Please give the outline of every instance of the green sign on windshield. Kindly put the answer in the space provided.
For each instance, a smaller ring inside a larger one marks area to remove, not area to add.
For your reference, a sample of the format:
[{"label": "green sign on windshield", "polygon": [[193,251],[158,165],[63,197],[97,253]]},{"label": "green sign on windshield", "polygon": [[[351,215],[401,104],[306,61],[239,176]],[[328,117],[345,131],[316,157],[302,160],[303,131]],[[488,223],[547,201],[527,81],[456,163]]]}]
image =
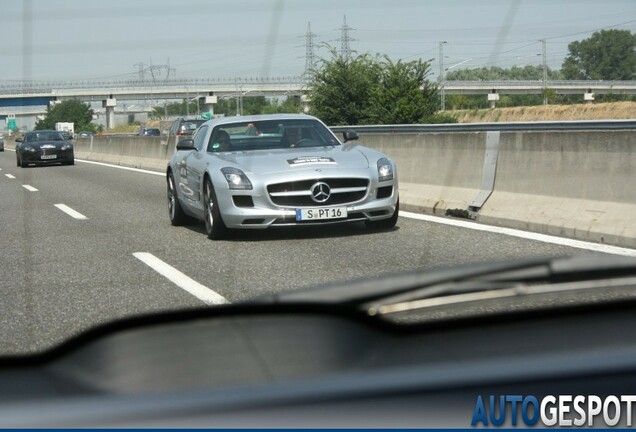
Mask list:
[{"label": "green sign on windshield", "polygon": [[203,113],[202,112],[201,117],[204,119],[208,120],[212,118],[212,114],[209,112],[205,112],[207,113]]}]

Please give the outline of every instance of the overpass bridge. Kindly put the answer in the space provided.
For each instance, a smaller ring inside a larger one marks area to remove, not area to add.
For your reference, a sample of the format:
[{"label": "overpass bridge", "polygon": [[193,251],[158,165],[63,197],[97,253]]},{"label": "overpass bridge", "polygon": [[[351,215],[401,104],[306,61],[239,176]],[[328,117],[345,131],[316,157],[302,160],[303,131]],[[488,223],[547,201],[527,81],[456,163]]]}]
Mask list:
[{"label": "overpass bridge", "polygon": [[135,80],[109,81],[97,81],[25,82],[10,84],[0,84],[0,99],[25,98],[37,98],[78,99],[88,101],[116,98],[122,100],[169,99],[178,99],[200,95],[232,96],[238,94],[253,96],[272,96],[299,95],[306,87],[306,82],[300,77],[288,77],[252,78],[200,79],[176,79],[154,82]]},{"label": "overpass bridge", "polygon": [[[178,99],[213,96],[219,97],[280,96],[300,95],[310,87],[308,82],[303,76],[284,76],[280,77],[175,79],[151,81],[145,80],[86,81],[24,81],[0,84],[0,120],[5,118],[9,114],[14,114],[18,117],[33,117],[44,114],[49,104],[69,99],[77,99],[88,102],[102,102],[107,114],[107,119],[113,115],[117,101],[137,101]],[[547,88],[559,94],[582,94],[593,100],[593,94],[636,95],[636,81],[536,81],[444,81],[440,87],[442,94],[483,94],[493,101],[497,100],[499,94],[540,94]]]},{"label": "overpass bridge", "polygon": [[[298,95],[309,88],[308,82],[301,76],[289,76],[287,77],[248,78],[194,79],[168,80],[153,82],[137,80],[107,81],[63,81],[23,82],[8,84],[0,84],[0,100],[13,99],[51,98],[51,100],[78,99],[89,101],[116,98],[121,100],[176,99],[201,95],[233,96],[239,94],[246,96],[275,96]],[[546,88],[553,90],[560,94],[581,94],[585,93],[608,94],[636,94],[636,81],[593,81],[589,80],[577,81],[549,81],[536,80],[532,81],[444,81],[443,87],[446,94],[486,94],[490,93],[513,94],[539,94]]]},{"label": "overpass bridge", "polygon": [[587,93],[602,94],[631,95],[636,94],[636,81],[597,81],[583,80],[579,81],[569,80],[553,80],[544,82],[540,80],[532,81],[445,81],[443,86],[446,94],[487,94],[491,93],[508,94],[541,94],[544,89],[549,89],[554,91],[558,94],[583,94]]},{"label": "overpass bridge", "polygon": [[307,85],[302,77],[288,76],[286,77],[251,78],[193,79],[151,81],[131,80],[107,81],[34,81],[5,84],[0,84],[0,120],[5,119],[9,114],[30,119],[33,124],[37,116],[45,114],[49,105],[68,99],[77,99],[86,102],[101,102],[106,112],[106,127],[110,128],[114,124],[115,107],[120,106],[122,101],[149,101],[214,97],[281,96],[300,95]]}]

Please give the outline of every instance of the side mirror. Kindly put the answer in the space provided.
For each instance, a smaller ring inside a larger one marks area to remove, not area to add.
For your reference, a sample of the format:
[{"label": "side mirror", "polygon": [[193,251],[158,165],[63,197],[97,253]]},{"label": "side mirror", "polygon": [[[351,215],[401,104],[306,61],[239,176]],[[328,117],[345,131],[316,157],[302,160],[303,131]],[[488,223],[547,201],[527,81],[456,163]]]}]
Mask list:
[{"label": "side mirror", "polygon": [[19,143],[23,142],[22,138],[19,137],[15,139],[15,142],[19,142]]},{"label": "side mirror", "polygon": [[181,140],[177,143],[176,150],[193,150],[195,149],[194,145],[194,141],[191,139],[184,139],[182,140]]},{"label": "side mirror", "polygon": [[344,131],[343,134],[344,142],[353,141],[358,140],[359,136],[358,135],[355,131],[351,130],[346,130],[348,131]]}]

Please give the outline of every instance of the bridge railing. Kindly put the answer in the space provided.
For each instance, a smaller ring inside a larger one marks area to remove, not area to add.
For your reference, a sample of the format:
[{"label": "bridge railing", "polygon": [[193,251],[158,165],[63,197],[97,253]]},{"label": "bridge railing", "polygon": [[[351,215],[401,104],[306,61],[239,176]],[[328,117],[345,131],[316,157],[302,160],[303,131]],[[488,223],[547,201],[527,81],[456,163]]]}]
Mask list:
[{"label": "bridge railing", "polygon": [[10,94],[20,95],[53,93],[54,90],[74,90],[121,89],[125,90],[134,89],[150,89],[179,87],[181,88],[207,86],[234,86],[238,88],[247,85],[257,86],[262,85],[292,85],[300,87],[307,85],[305,79],[299,76],[281,76],[277,77],[236,77],[214,78],[175,79],[163,80],[140,80],[136,79],[120,80],[107,80],[89,81],[85,80],[75,81],[27,81],[0,83],[0,94],[6,95]]}]

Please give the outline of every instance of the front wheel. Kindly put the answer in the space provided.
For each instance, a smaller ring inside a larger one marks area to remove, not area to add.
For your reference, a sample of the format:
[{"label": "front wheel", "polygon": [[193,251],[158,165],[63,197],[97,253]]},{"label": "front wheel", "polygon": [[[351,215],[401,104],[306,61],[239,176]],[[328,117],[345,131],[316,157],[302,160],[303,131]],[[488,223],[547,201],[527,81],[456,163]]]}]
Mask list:
[{"label": "front wheel", "polygon": [[170,172],[167,179],[167,189],[168,209],[170,221],[173,226],[179,226],[187,224],[190,220],[190,219],[183,211],[180,204],[175,186],[174,178],[172,173]]},{"label": "front wheel", "polygon": [[227,238],[229,230],[225,225],[221,217],[217,200],[211,180],[208,177],[206,180],[204,194],[205,216],[205,226],[207,235],[209,239],[217,240]]},{"label": "front wheel", "polygon": [[384,230],[393,228],[396,224],[399,216],[399,199],[398,199],[395,210],[391,218],[373,221],[365,221],[366,227],[373,229],[380,229]]}]

